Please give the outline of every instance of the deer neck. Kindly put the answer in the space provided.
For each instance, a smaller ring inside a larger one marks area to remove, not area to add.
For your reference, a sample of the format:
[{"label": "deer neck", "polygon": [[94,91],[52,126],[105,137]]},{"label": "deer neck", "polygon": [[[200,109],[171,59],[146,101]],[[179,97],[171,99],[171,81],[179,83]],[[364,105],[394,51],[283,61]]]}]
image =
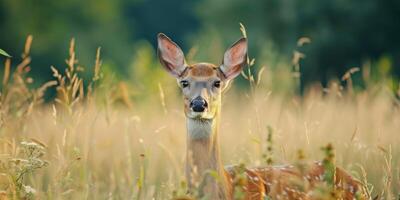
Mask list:
[{"label": "deer neck", "polygon": [[[218,138],[218,129],[220,116],[218,111],[215,118],[211,119],[193,119],[187,118],[187,123],[188,139],[187,143],[186,174],[189,185],[193,187],[195,185],[199,187],[199,192],[210,197],[212,199],[228,199],[229,190],[224,168],[221,161],[220,156]],[[210,173],[217,173],[218,181],[215,177],[210,175]]]}]

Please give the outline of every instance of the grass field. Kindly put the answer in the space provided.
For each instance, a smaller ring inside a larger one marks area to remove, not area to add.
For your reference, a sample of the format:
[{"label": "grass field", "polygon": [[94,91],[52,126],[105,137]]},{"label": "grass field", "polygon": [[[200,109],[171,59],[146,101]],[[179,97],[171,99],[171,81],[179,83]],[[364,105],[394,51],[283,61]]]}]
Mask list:
[{"label": "grass field", "polygon": [[[75,62],[75,56],[72,45],[65,72],[53,70],[55,78],[44,87],[32,89],[29,85],[29,39],[21,64],[14,70],[10,70],[9,63],[5,62],[1,102],[0,161],[0,199],[172,199],[173,195],[183,193],[184,164],[186,133],[182,103],[173,80],[160,79],[155,90],[149,90],[145,97],[140,96],[131,101],[127,84],[120,83],[112,84],[105,81],[107,74],[101,75],[100,59],[96,60],[93,79],[84,85]],[[353,92],[333,84],[327,89],[313,87],[302,97],[276,92],[266,87],[267,77],[247,90],[239,90],[234,86],[225,94],[223,101],[221,131],[221,151],[224,164],[243,163],[248,166],[267,165],[263,155],[268,154],[274,164],[295,163],[300,149],[308,160],[320,160],[325,157],[321,148],[329,143],[333,145],[337,164],[365,183],[373,195],[385,199],[398,199],[400,192],[400,146],[400,117],[399,102],[384,84],[371,85],[363,91]],[[42,103],[45,87],[57,87],[57,98],[46,103]],[[267,140],[268,135],[272,135],[272,140]],[[266,150],[269,145],[273,150]]]}]

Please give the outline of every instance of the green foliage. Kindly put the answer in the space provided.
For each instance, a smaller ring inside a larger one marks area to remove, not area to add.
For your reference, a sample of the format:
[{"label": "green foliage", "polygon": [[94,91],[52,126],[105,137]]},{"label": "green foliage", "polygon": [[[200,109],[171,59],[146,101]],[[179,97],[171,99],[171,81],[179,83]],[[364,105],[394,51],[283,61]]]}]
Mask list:
[{"label": "green foliage", "polygon": [[2,55],[6,57],[11,57],[8,53],[1,49],[0,50],[0,55]]},{"label": "green foliage", "polygon": [[[37,82],[46,80],[51,76],[38,68],[52,65],[62,66],[62,61],[65,56],[64,48],[71,37],[75,37],[80,45],[77,50],[81,56],[80,63],[85,66],[94,61],[92,49],[103,46],[105,63],[112,63],[113,70],[120,77],[131,72],[132,55],[141,50],[141,45],[137,46],[138,41],[147,40],[154,51],[155,37],[158,32],[166,32],[186,50],[194,55],[189,60],[213,62],[220,65],[223,52],[227,46],[240,37],[237,26],[240,21],[248,27],[247,35],[250,39],[250,55],[257,58],[258,65],[254,68],[266,67],[277,72],[273,85],[281,90],[288,87],[287,81],[281,81],[287,77],[279,73],[283,71],[291,71],[290,58],[294,50],[304,53],[308,59],[303,59],[295,72],[300,79],[293,80],[303,88],[317,81],[321,81],[325,86],[332,77],[338,78],[354,67],[361,67],[366,59],[375,62],[386,56],[391,60],[391,68],[386,69],[397,85],[400,74],[399,48],[397,33],[400,31],[395,19],[399,19],[398,3],[392,0],[382,1],[369,0],[365,1],[331,1],[327,3],[315,0],[295,1],[270,0],[266,1],[224,0],[217,1],[209,0],[185,1],[173,0],[168,2],[157,0],[136,1],[138,0],[61,1],[41,0],[37,2],[28,2],[5,0],[0,3],[0,27],[10,33],[0,39],[0,43],[14,55],[18,54],[21,39],[32,33],[37,38],[35,46],[35,61],[32,73],[37,76]],[[297,39],[305,36],[310,39],[311,44],[296,48]],[[363,88],[365,84],[359,76],[353,80],[355,86]],[[238,81],[239,85],[245,86],[246,82],[242,80]],[[83,72],[86,79],[90,78],[87,72]],[[374,70],[380,68],[376,65],[371,65]],[[153,53],[151,60],[157,60]],[[286,62],[277,62],[276,58]],[[198,46],[189,50],[192,45]]]},{"label": "green foliage", "polygon": [[243,188],[247,186],[248,180],[246,171],[246,167],[245,163],[241,163],[239,164],[240,165],[234,166],[233,170],[235,174],[235,176],[232,182],[233,184],[233,189],[234,193],[233,195],[233,199],[236,200],[244,199],[246,193],[244,189]]},{"label": "green foliage", "polygon": [[334,183],[335,175],[335,169],[336,167],[334,163],[335,162],[334,159],[335,156],[333,151],[334,151],[332,144],[328,144],[327,146],[321,148],[324,153],[325,156],[323,160],[323,164],[325,171],[323,179],[332,187],[334,187],[335,181]]},{"label": "green foliage", "polygon": [[[398,77],[400,73],[399,46],[394,44],[400,39],[396,36],[400,30],[399,26],[394,25],[399,16],[399,3],[395,1],[377,1],[373,0],[361,1],[331,1],[327,2],[315,0],[295,1],[286,1],[274,0],[249,2],[244,0],[225,0],[217,1],[207,0],[199,6],[198,12],[207,30],[202,30],[200,34],[208,35],[211,31],[217,30],[225,40],[233,40],[236,36],[236,23],[241,22],[247,25],[250,42],[250,51],[252,55],[258,58],[258,62],[263,64],[269,60],[260,60],[260,53],[272,43],[274,50],[284,55],[289,56],[295,48],[297,39],[304,36],[311,38],[311,44],[300,48],[307,55],[307,59],[303,60],[300,69],[303,87],[315,81],[322,81],[324,85],[333,77],[341,77],[349,68],[361,66],[365,58],[375,60],[386,54],[393,56],[395,65],[391,75]],[[356,81],[356,85],[362,85],[362,82]]]},{"label": "green foliage", "polygon": [[271,126],[267,126],[268,133],[267,131],[267,133],[266,148],[265,152],[262,155],[262,157],[264,161],[267,165],[272,165],[273,163],[273,130]]}]

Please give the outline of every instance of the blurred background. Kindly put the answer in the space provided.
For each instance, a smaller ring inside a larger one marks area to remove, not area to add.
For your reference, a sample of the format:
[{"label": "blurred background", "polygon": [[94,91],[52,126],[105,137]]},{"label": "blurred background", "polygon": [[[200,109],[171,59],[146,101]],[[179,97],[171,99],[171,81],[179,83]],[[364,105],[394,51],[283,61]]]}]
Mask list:
[{"label": "blurred background", "polygon": [[[366,73],[372,81],[379,82],[383,81],[394,91],[398,91],[398,80],[400,76],[400,38],[397,34],[400,30],[400,0],[355,0],[351,1],[335,0],[328,1],[310,0],[295,1],[291,0],[270,0],[249,2],[245,0],[195,0],[191,1],[171,0],[90,0],[86,1],[76,0],[61,1],[45,0],[0,0],[0,26],[2,33],[0,40],[0,47],[17,59],[21,55],[26,37],[31,33],[34,37],[32,49],[32,72],[36,85],[52,78],[49,67],[53,65],[59,69],[65,66],[64,60],[68,57],[68,48],[71,37],[76,39],[76,49],[79,63],[88,70],[83,74],[88,78],[95,59],[96,47],[102,47],[103,69],[105,73],[112,73],[115,79],[124,80],[134,80],[152,73],[159,68],[155,53],[156,37],[157,33],[164,32],[179,44],[187,55],[189,62],[199,61],[220,63],[224,50],[241,36],[238,23],[243,23],[247,30],[250,50],[249,56],[256,59],[254,70],[266,67],[267,72],[278,75],[270,77],[272,88],[285,89],[284,77],[279,79],[279,71],[292,71],[295,66],[292,62],[294,51],[299,52],[301,79],[301,91],[314,83],[320,83],[325,87],[330,79],[339,79],[350,69],[356,67],[362,71],[353,75],[353,84],[356,89],[362,89],[366,87],[362,77]],[[299,38],[307,39],[305,45],[297,46]],[[246,82],[242,79],[236,84],[245,86]]]},{"label": "blurred background", "polygon": [[[320,148],[330,142],[335,148],[337,164],[362,181],[373,194],[392,199],[399,197],[400,173],[400,92],[399,88],[400,66],[400,0],[260,0],[256,1],[234,0],[0,0],[0,48],[12,56],[11,60],[0,56],[0,199],[6,195],[12,199],[27,199],[36,189],[35,199],[170,199],[180,189],[184,195],[188,191],[183,187],[185,151],[184,116],[182,110],[182,103],[175,80],[162,70],[156,55],[156,37],[159,32],[164,32],[181,46],[189,63],[202,62],[221,63],[224,51],[244,34],[240,22],[245,26],[249,44],[250,68],[245,68],[244,73],[235,80],[235,86],[223,97],[223,119],[221,123],[221,156],[226,164],[244,163],[248,166],[262,166],[266,164],[264,155],[272,156],[275,164],[302,162],[305,154],[307,160],[319,160],[325,158]],[[32,168],[31,162],[21,165],[20,159],[37,161],[23,150],[33,145],[47,152],[37,157],[48,163],[34,173],[24,170]],[[96,57],[97,47],[101,47],[101,68]],[[75,38],[75,54],[69,43]],[[30,42],[29,35],[34,37],[29,53]],[[20,193],[20,198],[11,198]]]}]

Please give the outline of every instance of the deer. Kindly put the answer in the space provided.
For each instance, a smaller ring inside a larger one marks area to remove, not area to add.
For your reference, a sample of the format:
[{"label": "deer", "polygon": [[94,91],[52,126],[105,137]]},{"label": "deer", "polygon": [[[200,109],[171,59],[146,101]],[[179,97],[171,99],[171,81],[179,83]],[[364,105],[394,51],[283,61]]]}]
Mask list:
[{"label": "deer", "polygon": [[[247,64],[247,53],[248,45],[247,38],[241,38],[225,51],[221,64],[217,65],[205,62],[192,64],[187,64],[183,51],[179,46],[163,33],[159,33],[157,37],[157,47],[158,59],[165,70],[176,79],[183,96],[187,133],[185,172],[186,180],[190,188],[196,185],[200,187],[199,196],[214,200],[227,200],[234,199],[235,190],[243,190],[245,200],[280,199],[322,199],[316,194],[315,189],[323,180],[325,169],[321,162],[317,161],[307,165],[307,170],[302,171],[291,165],[245,168],[243,172],[246,180],[238,181],[239,173],[236,167],[232,166],[224,167],[221,160],[219,145],[219,126],[221,111],[221,98],[234,78],[238,76]],[[335,167],[334,172],[334,186],[337,191],[341,191],[340,195],[331,199],[367,199],[366,193],[362,184],[342,169]],[[299,186],[298,180],[305,183],[306,187]],[[236,188],[237,183],[241,181],[241,186]]]}]

